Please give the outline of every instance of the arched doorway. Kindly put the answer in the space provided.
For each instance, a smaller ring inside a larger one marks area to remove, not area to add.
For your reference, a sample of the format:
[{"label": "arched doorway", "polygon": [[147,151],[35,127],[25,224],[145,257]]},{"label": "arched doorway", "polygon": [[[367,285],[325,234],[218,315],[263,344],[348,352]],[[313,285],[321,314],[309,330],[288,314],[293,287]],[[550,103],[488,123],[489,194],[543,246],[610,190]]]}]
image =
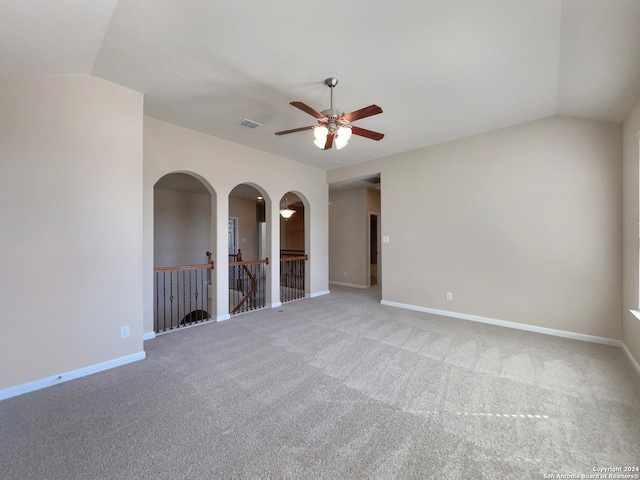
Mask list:
[{"label": "arched doorway", "polygon": [[266,307],[269,288],[269,281],[267,273],[268,255],[270,248],[267,231],[268,227],[266,212],[266,207],[268,200],[260,187],[244,183],[236,186],[229,194],[228,246],[229,252],[229,308],[230,314],[236,314]]},{"label": "arched doorway", "polygon": [[305,298],[308,284],[307,254],[308,250],[306,230],[307,229],[305,200],[302,195],[294,192],[288,192],[280,199],[280,299],[282,303]]},{"label": "arched doorway", "polygon": [[213,283],[215,277],[212,273],[211,253],[213,249],[212,225],[215,225],[212,189],[192,174],[178,172],[165,175],[154,186],[154,332],[162,333],[209,321],[215,302],[215,289]]}]

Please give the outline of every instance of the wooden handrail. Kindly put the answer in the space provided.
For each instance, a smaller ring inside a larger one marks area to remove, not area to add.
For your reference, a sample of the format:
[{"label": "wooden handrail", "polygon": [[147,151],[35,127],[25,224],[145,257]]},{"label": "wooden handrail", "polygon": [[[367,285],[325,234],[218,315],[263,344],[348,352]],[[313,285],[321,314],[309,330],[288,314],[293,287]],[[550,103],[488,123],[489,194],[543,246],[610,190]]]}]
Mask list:
[{"label": "wooden handrail", "polygon": [[280,258],[280,262],[294,261],[297,260],[308,260],[308,255],[303,255],[305,256],[287,257]]},{"label": "wooden handrail", "polygon": [[238,266],[256,264],[269,264],[269,260],[268,257],[265,259],[247,261],[229,262],[228,266]]},{"label": "wooden handrail", "polygon": [[154,272],[179,271],[184,270],[200,269],[203,268],[214,269],[214,261],[205,264],[187,265],[180,266],[158,267],[154,267]]}]

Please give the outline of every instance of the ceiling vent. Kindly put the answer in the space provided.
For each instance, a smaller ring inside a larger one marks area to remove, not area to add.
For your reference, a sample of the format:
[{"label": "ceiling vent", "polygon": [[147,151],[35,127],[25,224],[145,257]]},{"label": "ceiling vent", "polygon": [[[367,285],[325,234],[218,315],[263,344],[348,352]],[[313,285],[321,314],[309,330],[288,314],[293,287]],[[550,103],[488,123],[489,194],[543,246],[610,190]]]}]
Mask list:
[{"label": "ceiling vent", "polygon": [[246,118],[241,121],[237,124],[251,129],[255,129],[264,125]]},{"label": "ceiling vent", "polygon": [[374,184],[379,184],[380,182],[380,177],[376,176],[377,177],[373,177],[365,179],[363,181]]}]

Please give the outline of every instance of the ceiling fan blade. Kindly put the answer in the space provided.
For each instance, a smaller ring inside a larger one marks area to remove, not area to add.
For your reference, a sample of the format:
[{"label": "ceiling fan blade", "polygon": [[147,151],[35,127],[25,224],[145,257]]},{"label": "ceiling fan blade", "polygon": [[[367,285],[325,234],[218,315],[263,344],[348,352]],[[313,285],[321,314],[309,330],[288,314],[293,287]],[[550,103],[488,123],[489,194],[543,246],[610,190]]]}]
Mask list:
[{"label": "ceiling fan blade", "polygon": [[330,134],[328,134],[327,137],[324,149],[323,150],[331,149],[331,148],[333,144],[334,134],[332,133]]},{"label": "ceiling fan blade", "polygon": [[346,114],[342,117],[349,122],[351,122],[363,118],[379,114],[384,112],[379,106],[375,105],[371,105],[369,106]]},{"label": "ceiling fan blade", "polygon": [[352,125],[351,124],[352,133],[356,135],[362,136],[370,139],[378,141],[381,140],[384,136],[384,134],[365,129]]},{"label": "ceiling fan blade", "polygon": [[295,101],[294,102],[290,102],[291,105],[313,116],[318,119],[325,119],[326,117],[320,113],[316,111],[307,105],[301,102]]},{"label": "ceiling fan blade", "polygon": [[303,127],[287,130],[283,131],[275,132],[276,135],[281,135],[293,133],[306,130],[312,129],[316,127],[317,126],[305,126],[307,127]]}]

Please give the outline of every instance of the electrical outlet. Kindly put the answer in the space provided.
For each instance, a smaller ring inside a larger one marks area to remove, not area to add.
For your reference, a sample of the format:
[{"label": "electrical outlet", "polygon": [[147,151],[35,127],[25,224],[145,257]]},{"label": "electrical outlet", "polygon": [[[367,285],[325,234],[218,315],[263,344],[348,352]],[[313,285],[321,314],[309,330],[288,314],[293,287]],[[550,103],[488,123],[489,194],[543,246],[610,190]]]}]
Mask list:
[{"label": "electrical outlet", "polygon": [[130,335],[130,331],[129,326],[125,326],[120,328],[120,338],[123,339],[128,338]]},{"label": "electrical outlet", "polygon": [[344,277],[348,276],[347,275],[347,273],[345,270],[343,273]]},{"label": "electrical outlet", "polygon": [[453,299],[453,295],[452,292],[447,292],[446,296],[447,300],[451,300]]}]

